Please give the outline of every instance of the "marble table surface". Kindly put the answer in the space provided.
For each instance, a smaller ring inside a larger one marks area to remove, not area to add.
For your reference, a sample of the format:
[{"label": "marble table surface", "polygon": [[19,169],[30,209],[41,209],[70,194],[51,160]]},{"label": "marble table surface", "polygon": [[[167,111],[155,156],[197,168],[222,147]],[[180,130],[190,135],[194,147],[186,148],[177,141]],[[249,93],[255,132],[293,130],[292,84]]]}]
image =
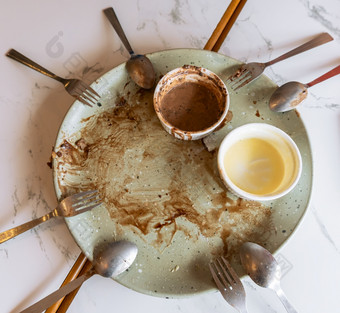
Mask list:
[{"label": "marble table surface", "polygon": [[[114,7],[130,41],[136,52],[145,53],[174,48],[203,48],[230,1],[216,0],[182,0],[160,1],[155,0],[99,1],[34,0],[26,1],[13,0],[0,2],[0,141],[1,145],[0,164],[0,197],[2,201],[0,215],[0,230],[5,230],[46,213],[56,205],[51,169],[48,164],[58,129],[73,100],[64,90],[62,85],[7,58],[4,54],[11,48],[15,48],[61,76],[78,76],[90,82],[128,58],[128,54],[101,11],[110,6]],[[340,277],[340,229],[338,225],[340,218],[340,75],[311,88],[307,99],[298,110],[310,136],[314,162],[314,177],[312,198],[305,217],[295,233],[276,255],[283,269],[282,287],[299,312],[339,313]],[[340,64],[340,0],[294,0],[278,1],[252,0],[248,1],[219,52],[242,61],[265,61],[278,56],[322,32],[329,32],[334,38],[333,42],[267,68],[265,74],[279,85],[292,80],[308,82]],[[70,269],[80,252],[63,219],[55,219],[0,245],[0,312],[18,312],[58,288]],[[162,299],[140,294],[126,288],[111,280],[96,276],[84,284],[68,311],[72,313],[103,312],[236,312],[217,292],[184,299]],[[273,292],[256,286],[249,278],[244,278],[249,312],[259,313],[286,312]]]}]

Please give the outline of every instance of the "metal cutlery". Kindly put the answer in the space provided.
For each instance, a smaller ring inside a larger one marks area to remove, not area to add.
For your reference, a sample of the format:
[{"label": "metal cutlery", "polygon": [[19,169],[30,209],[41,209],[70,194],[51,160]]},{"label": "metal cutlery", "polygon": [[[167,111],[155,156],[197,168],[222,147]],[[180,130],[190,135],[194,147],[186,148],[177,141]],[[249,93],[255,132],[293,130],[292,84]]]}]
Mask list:
[{"label": "metal cutlery", "polygon": [[288,313],[297,313],[297,310],[293,306],[288,300],[283,291],[280,285],[281,275],[281,268],[279,264],[274,257],[268,250],[261,246],[255,243],[250,242],[246,242],[241,246],[240,251],[241,262],[243,266],[247,273],[254,282],[261,287],[268,288],[276,292],[277,295]]},{"label": "metal cutlery", "polygon": [[106,278],[114,278],[116,277],[128,269],[133,263],[138,253],[138,247],[132,242],[121,240],[122,241],[110,242],[93,250],[93,267],[88,272],[69,283],[22,311],[19,313],[37,313],[45,311],[51,305],[81,286],[84,282],[95,274],[98,274]]},{"label": "metal cutlery", "polygon": [[62,200],[53,211],[41,217],[25,223],[21,225],[0,233],[0,244],[30,229],[54,217],[69,217],[77,215],[93,209],[101,204],[101,199],[99,198],[99,194],[97,190],[91,190],[78,193],[68,197]]},{"label": "metal cutlery", "polygon": [[35,62],[31,60],[14,49],[10,49],[5,55],[17,61],[22,64],[27,66],[45,75],[58,81],[63,84],[67,92],[72,96],[84,104],[92,107],[92,105],[97,103],[100,99],[100,95],[92,88],[88,85],[82,81],[78,79],[66,79],[59,76],[51,72]]},{"label": "metal cutlery", "polygon": [[153,66],[151,62],[145,55],[135,54],[131,47],[130,43],[128,41],[126,36],[113,8],[110,7],[106,9],[105,8],[104,13],[107,18],[117,33],[130,55],[130,59],[126,62],[126,68],[132,80],[139,86],[146,89],[150,89],[154,86],[155,82],[155,72]]},{"label": "metal cutlery", "polygon": [[294,109],[307,97],[309,88],[334,76],[340,74],[340,64],[338,66],[329,71],[321,76],[308,83],[304,84],[299,82],[294,81],[286,83],[278,88],[271,97],[269,101],[269,106],[272,111],[279,112],[285,112]]},{"label": "metal cutlery", "polygon": [[230,82],[232,90],[236,90],[248,84],[260,76],[264,72],[265,68],[274,64],[278,62],[306,51],[326,43],[333,40],[333,37],[327,33],[322,33],[313,39],[294,49],[276,58],[271,61],[265,63],[253,62],[242,65],[234,74],[228,77],[227,82]]},{"label": "metal cutlery", "polygon": [[241,313],[247,313],[245,297],[246,297],[245,291],[242,283],[240,279],[234,270],[229,263],[224,257],[220,257],[214,261],[209,264],[210,270],[212,274],[214,280],[220,292],[226,301]]}]

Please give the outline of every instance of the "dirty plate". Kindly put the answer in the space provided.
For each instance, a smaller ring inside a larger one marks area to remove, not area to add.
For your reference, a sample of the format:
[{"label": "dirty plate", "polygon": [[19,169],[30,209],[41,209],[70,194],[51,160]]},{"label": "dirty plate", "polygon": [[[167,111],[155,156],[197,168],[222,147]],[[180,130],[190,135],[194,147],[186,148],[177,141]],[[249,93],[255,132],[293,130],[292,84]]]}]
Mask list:
[{"label": "dirty plate", "polygon": [[[139,253],[133,266],[116,280],[122,284],[139,292],[156,296],[174,298],[189,296],[216,289],[208,269],[210,259],[225,254],[242,276],[238,251],[241,244],[246,241],[258,242],[273,253],[292,235],[307,208],[311,194],[312,176],[312,160],[308,136],[298,113],[293,111],[282,114],[272,112],[268,107],[268,100],[277,86],[263,75],[254,82],[236,93],[230,89],[230,104],[229,121],[225,126],[202,141],[188,142],[175,139],[164,131],[154,111],[152,102],[153,92],[139,89],[127,76],[124,63],[104,75],[92,85],[102,95],[101,106],[90,108],[77,101],[71,107],[62,124],[56,141],[53,166],[55,187],[58,199],[81,190],[99,189],[104,201],[103,205],[89,212],[65,220],[77,243],[91,261],[94,247],[105,241],[127,239],[138,244]],[[303,163],[302,175],[298,184],[289,194],[278,200],[263,203],[241,200],[227,193],[217,171],[217,147],[225,135],[234,128],[244,124],[253,122],[273,124],[289,134],[299,147]],[[214,72],[225,81],[240,63],[233,59],[210,51],[187,49],[179,49],[148,54],[156,70],[158,79],[171,70],[186,64],[204,67]]]}]

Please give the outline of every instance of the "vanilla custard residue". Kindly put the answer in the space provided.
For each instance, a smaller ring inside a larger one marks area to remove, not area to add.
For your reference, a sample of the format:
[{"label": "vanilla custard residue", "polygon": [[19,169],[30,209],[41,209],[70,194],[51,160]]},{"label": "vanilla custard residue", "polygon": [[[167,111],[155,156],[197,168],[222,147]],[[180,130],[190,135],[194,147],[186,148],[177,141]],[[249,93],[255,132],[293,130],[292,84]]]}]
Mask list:
[{"label": "vanilla custard residue", "polygon": [[263,139],[257,138],[248,138],[239,141],[232,145],[227,151],[224,158],[224,166],[227,174],[233,183],[238,187],[246,192],[258,195],[263,195],[272,193],[279,187],[283,179],[285,168],[283,159],[280,153],[273,144]]}]

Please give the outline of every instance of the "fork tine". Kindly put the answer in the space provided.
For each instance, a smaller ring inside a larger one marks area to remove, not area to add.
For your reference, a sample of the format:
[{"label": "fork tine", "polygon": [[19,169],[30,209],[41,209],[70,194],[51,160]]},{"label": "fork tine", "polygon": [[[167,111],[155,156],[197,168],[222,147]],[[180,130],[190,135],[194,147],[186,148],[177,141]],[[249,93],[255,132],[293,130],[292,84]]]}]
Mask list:
[{"label": "fork tine", "polygon": [[218,274],[220,275],[220,279],[221,279],[225,287],[226,286],[232,286],[232,283],[234,283],[234,281],[229,274],[227,270],[223,265],[220,259],[218,259],[217,262],[219,266],[219,270]]},{"label": "fork tine", "polygon": [[242,72],[237,74],[237,76],[235,76],[234,80],[231,81],[235,84],[236,84],[244,79],[246,76],[251,75],[251,72],[247,69],[243,69]]},{"label": "fork tine", "polygon": [[[227,289],[226,288],[221,282],[218,275],[217,275],[216,271],[218,271],[217,266],[216,268],[216,264],[217,263],[213,262],[209,264],[209,267],[213,278],[217,286],[220,291],[223,290]],[[213,266],[213,264],[215,266],[215,270]]]},{"label": "fork tine", "polygon": [[[83,81],[80,81],[80,86],[82,89],[82,91],[87,91],[91,96],[97,100],[95,97],[100,98],[100,96],[96,91]],[[94,95],[91,95],[92,94]]]},{"label": "fork tine", "polygon": [[93,196],[80,200],[79,201],[72,204],[73,209],[77,210],[78,209],[88,205],[91,205],[93,201],[94,202],[97,201],[101,201],[101,199],[97,197],[100,195],[93,195]]},{"label": "fork tine", "polygon": [[84,90],[83,94],[89,97],[90,98],[91,98],[96,102],[98,102],[99,99],[88,90],[86,90],[88,89]]},{"label": "fork tine", "polygon": [[86,94],[85,90],[80,96],[82,99],[92,104],[96,104],[98,102],[94,100]]},{"label": "fork tine", "polygon": [[232,86],[232,89],[235,90],[241,87],[238,87],[246,82],[248,82],[252,80],[253,78],[252,73],[250,71],[246,71],[237,81],[236,80]]},{"label": "fork tine", "polygon": [[79,101],[82,102],[82,103],[91,107],[93,107],[93,105],[89,103],[85,100],[80,97],[82,96],[77,95],[79,96],[74,97]]},{"label": "fork tine", "polygon": [[87,200],[87,199],[95,197],[99,195],[99,194],[98,190],[87,190],[89,191],[84,191],[73,195],[71,196],[72,200],[72,201],[79,202]]},{"label": "fork tine", "polygon": [[[239,280],[239,276],[237,274],[226,259],[222,256],[221,259],[226,267],[227,267],[228,271],[232,278],[234,282],[237,282]],[[226,268],[224,267],[223,267],[224,269]],[[230,276],[229,277],[230,279]],[[231,282],[231,279],[230,280]]]},{"label": "fork tine", "polygon": [[242,283],[236,273],[228,262],[224,257],[220,257],[210,263],[209,266],[212,276],[221,294],[228,303],[240,312],[246,313],[247,312],[245,300],[246,295]]},{"label": "fork tine", "polygon": [[76,209],[75,211],[75,215],[77,215],[88,211],[91,210],[96,207],[102,204],[102,203],[101,199],[99,199],[89,203],[86,207],[82,207],[81,209]]},{"label": "fork tine", "polygon": [[253,80],[253,78],[251,75],[249,78],[245,80],[237,86],[233,88],[233,87],[231,88],[235,91],[249,83]]},{"label": "fork tine", "polygon": [[97,195],[93,195],[95,196],[89,197],[87,198],[78,202],[72,204],[72,209],[77,212],[82,210],[87,209],[87,207],[94,205],[100,204],[102,201],[102,199],[97,197],[99,196]]},{"label": "fork tine", "polygon": [[85,196],[89,196],[87,195],[98,193],[99,195],[99,191],[96,189],[95,190],[91,190],[80,192],[71,196],[74,199],[79,199]]},{"label": "fork tine", "polygon": [[87,90],[88,90],[98,98],[102,97],[94,90],[94,89],[89,86],[88,85]]},{"label": "fork tine", "polygon": [[227,79],[227,81],[229,80],[231,82],[238,81],[241,76],[243,76],[243,75],[247,70],[244,68],[242,67],[238,69],[234,74],[229,76]]}]

